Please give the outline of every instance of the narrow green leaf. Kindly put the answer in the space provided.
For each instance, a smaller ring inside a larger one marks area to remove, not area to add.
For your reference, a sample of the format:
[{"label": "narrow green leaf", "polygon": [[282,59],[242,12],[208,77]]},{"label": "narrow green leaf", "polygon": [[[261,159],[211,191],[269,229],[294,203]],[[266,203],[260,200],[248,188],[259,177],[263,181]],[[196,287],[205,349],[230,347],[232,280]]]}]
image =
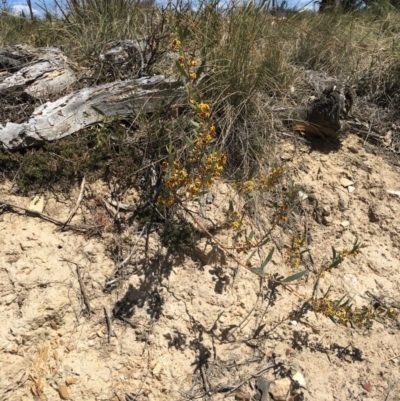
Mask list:
[{"label": "narrow green leaf", "polygon": [[340,258],[336,259],[329,267],[330,268],[334,268],[338,266],[342,261],[342,259]]},{"label": "narrow green leaf", "polygon": [[257,169],[256,165],[253,165],[253,166],[250,171],[248,175],[248,179],[246,180],[250,181],[252,180]]},{"label": "narrow green leaf", "polygon": [[272,248],[272,249],[269,253],[267,257],[264,261],[261,266],[261,270],[264,271],[264,269],[270,261],[272,258],[275,248]]},{"label": "narrow green leaf", "polygon": [[267,276],[266,272],[262,271],[264,270],[260,268],[250,268],[250,272],[251,271],[254,273],[263,277],[266,277]]},{"label": "narrow green leaf", "polygon": [[107,115],[103,112],[103,111],[98,108],[94,106],[91,106],[91,108],[97,112],[99,114],[103,116]]},{"label": "narrow green leaf", "polygon": [[255,234],[253,230],[252,230],[249,235],[248,238],[249,242],[250,241],[253,239],[254,235]]},{"label": "narrow green leaf", "polygon": [[260,247],[268,243],[269,242],[269,238],[264,239],[260,244],[257,245]]},{"label": "narrow green leaf", "polygon": [[281,281],[284,282],[290,282],[298,280],[304,276],[308,271],[309,270],[305,270],[303,271],[302,271],[286,278],[283,280]]},{"label": "narrow green leaf", "polygon": [[185,139],[188,144],[190,148],[190,150],[193,149],[194,145],[194,143],[192,139],[187,136],[186,135]]},{"label": "narrow green leaf", "polygon": [[193,120],[190,121],[190,122],[196,129],[200,129],[201,127],[199,123]]},{"label": "narrow green leaf", "polygon": [[234,211],[233,203],[231,199],[229,202],[229,212],[233,213]]},{"label": "narrow green leaf", "polygon": [[185,79],[186,80],[188,76],[186,71],[184,69],[177,60],[176,62],[176,66],[182,77],[182,80],[184,76]]},{"label": "narrow green leaf", "polygon": [[250,261],[252,257],[253,257],[256,252],[256,250],[254,250],[247,259],[247,261]]}]

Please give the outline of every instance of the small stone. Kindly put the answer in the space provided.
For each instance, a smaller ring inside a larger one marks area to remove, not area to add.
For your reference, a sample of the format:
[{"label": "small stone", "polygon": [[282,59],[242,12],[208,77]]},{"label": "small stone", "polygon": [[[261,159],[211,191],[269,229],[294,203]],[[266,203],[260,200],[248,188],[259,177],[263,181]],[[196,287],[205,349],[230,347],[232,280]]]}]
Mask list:
[{"label": "small stone", "polygon": [[306,388],[306,382],[304,377],[301,372],[296,372],[292,377],[292,379],[298,383],[300,387]]},{"label": "small stone", "polygon": [[292,360],[291,365],[290,363],[290,368],[292,372],[297,373],[299,370],[300,372],[301,367],[300,366],[300,362],[297,360]]},{"label": "small stone", "polygon": [[322,155],[320,158],[320,161],[323,162],[327,162],[329,159],[330,158],[326,155]]},{"label": "small stone", "polygon": [[103,331],[101,330],[100,330],[96,333],[98,337],[102,338],[104,335]]},{"label": "small stone", "polygon": [[392,190],[388,190],[386,191],[388,194],[400,196],[400,191]]},{"label": "small stone", "polygon": [[290,321],[290,324],[293,326],[295,326],[299,323],[297,321],[293,320],[294,321]]},{"label": "small stone", "polygon": [[235,394],[235,400],[242,401],[244,401],[251,400],[251,396],[249,394],[242,392],[240,392]]},{"label": "small stone", "polygon": [[368,382],[364,382],[362,385],[363,388],[368,392],[370,392],[372,389],[372,387],[370,383]]},{"label": "small stone", "polygon": [[351,185],[347,187],[349,193],[351,193],[355,191],[355,187]]},{"label": "small stone", "polygon": [[298,194],[299,199],[302,201],[307,199],[308,197],[309,196],[305,193],[301,191],[299,191]]},{"label": "small stone", "polygon": [[68,386],[73,384],[77,382],[78,380],[78,378],[72,377],[67,377],[65,380],[66,385]]},{"label": "small stone", "polygon": [[331,225],[333,220],[331,216],[322,216],[322,220],[321,218],[322,223],[326,226],[330,226]]},{"label": "small stone", "polygon": [[161,363],[157,363],[155,367],[153,369],[152,374],[156,376],[160,374],[160,373],[163,369],[163,365]]},{"label": "small stone", "polygon": [[274,401],[286,401],[288,395],[290,390],[291,384],[291,379],[287,377],[283,379],[276,380],[270,384],[269,391],[269,392],[272,396]]},{"label": "small stone", "polygon": [[29,204],[28,208],[30,211],[42,213],[44,209],[44,197],[39,196],[35,196],[31,202]]},{"label": "small stone", "polygon": [[350,226],[350,222],[348,221],[343,221],[339,224],[343,227],[346,228]]},{"label": "small stone", "polygon": [[65,384],[59,383],[58,386],[58,390],[62,399],[69,399],[70,397],[70,395],[67,386]]},{"label": "small stone", "polygon": [[283,343],[284,342],[279,342],[274,349],[273,354],[274,352],[274,355],[282,357],[286,356],[287,344]]},{"label": "small stone", "polygon": [[67,344],[66,349],[70,352],[74,350],[75,348],[75,346],[71,343],[69,344]]},{"label": "small stone", "polygon": [[95,341],[93,340],[89,340],[88,343],[89,347],[93,347],[95,345]]},{"label": "small stone", "polygon": [[59,328],[58,324],[53,320],[51,321],[50,322],[50,327],[54,330],[58,330]]},{"label": "small stone", "polygon": [[348,187],[354,185],[354,183],[350,180],[344,177],[343,176],[340,180],[341,185],[344,187]]}]

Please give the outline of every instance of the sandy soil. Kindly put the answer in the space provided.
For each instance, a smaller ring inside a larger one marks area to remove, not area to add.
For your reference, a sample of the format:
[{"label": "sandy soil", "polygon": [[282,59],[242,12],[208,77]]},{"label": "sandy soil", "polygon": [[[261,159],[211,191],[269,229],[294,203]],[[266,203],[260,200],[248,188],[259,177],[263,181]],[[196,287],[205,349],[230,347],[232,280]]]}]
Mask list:
[{"label": "sandy soil", "polygon": [[[82,206],[71,222],[78,224],[96,221],[104,230],[102,237],[85,236],[72,231],[62,231],[53,224],[15,210],[0,210],[0,400],[143,400],[230,399],[249,400],[260,396],[255,387],[256,377],[259,373],[270,382],[299,373],[305,382],[290,399],[323,401],[344,400],[400,400],[400,323],[398,319],[375,321],[371,329],[365,332],[334,324],[328,317],[308,311],[302,314],[292,314],[302,303],[299,298],[280,287],[275,290],[244,269],[236,269],[234,263],[224,260],[207,240],[201,239],[190,254],[168,253],[155,232],[141,236],[141,229],[134,225],[119,235],[106,231],[111,220],[104,211],[89,200],[86,192]],[[400,196],[389,194],[387,190],[400,191],[400,170],[386,163],[382,157],[366,151],[357,137],[350,135],[338,151],[325,154],[322,149],[311,149],[305,145],[294,145],[289,139],[280,143],[282,156],[296,181],[303,186],[305,194],[314,196],[303,201],[307,217],[298,216],[312,234],[310,248],[315,266],[329,260],[332,245],[337,249],[350,246],[356,238],[368,245],[359,257],[345,261],[341,266],[323,279],[321,289],[325,291],[332,285],[332,296],[339,297],[348,294],[357,306],[367,305],[372,301],[371,294],[397,310],[400,306]],[[202,212],[219,227],[223,226],[222,208],[227,207],[232,191],[226,183],[219,183],[213,190],[214,199]],[[44,213],[64,222],[78,197],[78,189],[68,199],[46,193]],[[285,243],[290,242],[290,231],[274,230],[274,239],[278,248],[268,270],[283,276],[294,274],[292,268],[284,263]],[[26,207],[31,199],[11,195],[7,183],[0,188],[0,199]],[[313,281],[300,280],[293,289],[304,298],[309,298]],[[132,258],[114,275],[117,267],[112,258],[117,254],[122,261],[133,248]],[[77,266],[79,270],[92,313],[87,312],[78,278]],[[107,187],[97,183],[90,190],[98,196],[110,195]],[[109,340],[104,308],[110,312],[114,334]],[[351,193],[339,183],[344,176],[354,183],[355,190]],[[122,201],[134,203],[138,196],[133,192]],[[228,239],[231,234],[221,228],[217,237]],[[243,386],[233,393],[228,392],[242,382]],[[267,244],[263,250],[266,255],[273,245]],[[275,400],[280,399],[275,389]]]}]

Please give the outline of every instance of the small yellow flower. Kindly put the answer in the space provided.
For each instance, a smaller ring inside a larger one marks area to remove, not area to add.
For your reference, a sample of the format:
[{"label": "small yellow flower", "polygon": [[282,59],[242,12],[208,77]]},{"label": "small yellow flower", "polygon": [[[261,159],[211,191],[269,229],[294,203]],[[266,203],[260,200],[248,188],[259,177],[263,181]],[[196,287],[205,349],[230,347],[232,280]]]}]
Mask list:
[{"label": "small yellow flower", "polygon": [[171,46],[173,50],[174,49],[179,48],[181,45],[181,41],[177,39],[173,39],[175,40],[173,41]]},{"label": "small yellow flower", "polygon": [[209,104],[205,103],[203,103],[203,102],[199,104],[199,109],[200,109],[202,113],[208,113],[210,112],[210,108]]},{"label": "small yellow flower", "polygon": [[189,77],[190,79],[195,80],[197,77],[196,73],[194,72],[190,72]]},{"label": "small yellow flower", "polygon": [[197,66],[197,62],[195,60],[191,60],[189,63],[190,68],[191,67],[193,67]]}]

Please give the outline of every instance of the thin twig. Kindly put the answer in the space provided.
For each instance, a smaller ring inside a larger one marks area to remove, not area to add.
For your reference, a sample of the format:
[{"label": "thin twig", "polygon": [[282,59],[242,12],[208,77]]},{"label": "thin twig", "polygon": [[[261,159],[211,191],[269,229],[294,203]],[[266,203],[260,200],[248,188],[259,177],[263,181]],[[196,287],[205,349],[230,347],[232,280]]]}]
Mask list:
[{"label": "thin twig", "polygon": [[90,314],[95,312],[91,309],[90,305],[83,282],[80,270],[80,266],[77,264],[76,265],[76,270],[80,287],[82,295],[83,300],[86,307],[86,311]]},{"label": "thin twig", "polygon": [[81,189],[75,206],[71,212],[70,213],[62,228],[62,230],[63,232],[65,228],[70,222],[78,209],[81,202],[83,198],[84,189],[85,185],[85,177],[83,177],[81,185]]},{"label": "thin twig", "polygon": [[145,224],[141,232],[132,249],[130,253],[123,261],[118,264],[117,269],[119,269],[129,262],[132,256],[136,250],[137,245],[143,234],[146,227],[146,224]]},{"label": "thin twig", "polygon": [[114,335],[114,330],[113,330],[111,318],[110,313],[107,307],[105,306],[104,305],[104,309],[107,326],[108,332],[108,343],[110,343],[111,337],[112,336]]},{"label": "thin twig", "polygon": [[[26,212],[30,215],[34,217],[39,217],[46,221],[50,222],[58,226],[63,226],[66,224],[63,222],[55,219],[45,214],[20,206],[0,200],[0,206],[2,205],[6,207],[18,209],[22,210]],[[66,227],[78,231],[86,231],[89,229],[93,229],[93,227],[92,226],[82,225],[78,226],[76,225],[72,225],[68,224]]]},{"label": "thin twig", "polygon": [[253,374],[241,382],[237,385],[231,390],[226,394],[224,398],[228,397],[228,396],[234,392],[253,378],[257,377],[264,373],[266,371],[270,369],[276,365],[274,364],[276,363],[272,362],[268,364],[264,367],[264,368]]},{"label": "thin twig", "polygon": [[206,393],[209,394],[210,392],[210,387],[207,378],[203,363],[201,363],[200,366],[200,370],[204,386]]},{"label": "thin twig", "polygon": [[398,383],[396,383],[392,385],[388,390],[388,392],[386,396],[384,401],[389,401],[389,398],[392,391],[396,388]]}]

